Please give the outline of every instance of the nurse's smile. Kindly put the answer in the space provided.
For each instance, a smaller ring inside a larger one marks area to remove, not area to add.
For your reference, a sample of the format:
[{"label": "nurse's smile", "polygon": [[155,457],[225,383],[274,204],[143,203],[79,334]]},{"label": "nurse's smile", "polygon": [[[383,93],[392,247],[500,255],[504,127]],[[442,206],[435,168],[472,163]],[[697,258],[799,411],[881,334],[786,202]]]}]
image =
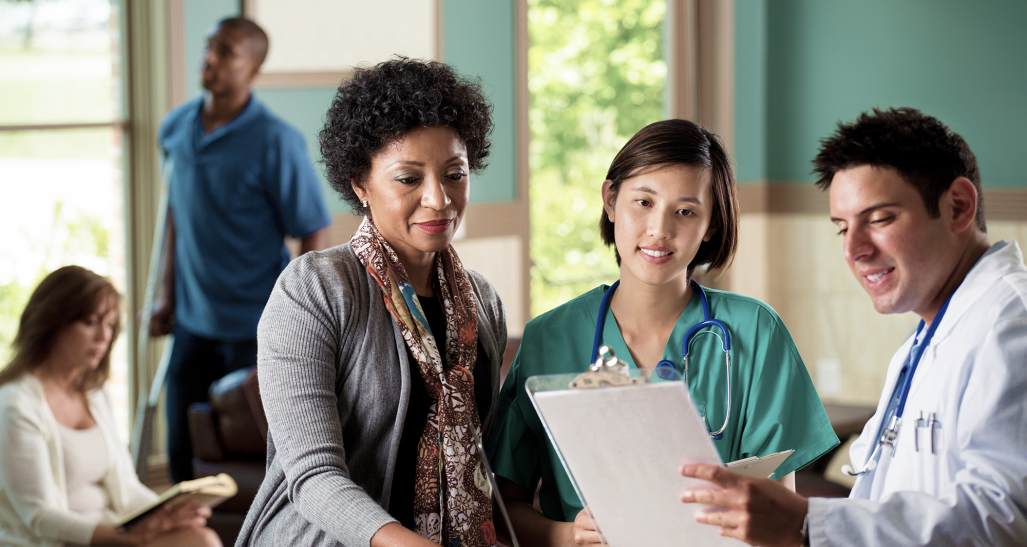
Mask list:
[{"label": "nurse's smile", "polygon": [[638,248],[641,257],[646,261],[653,264],[663,264],[669,261],[674,253],[665,247],[659,246],[644,246]]}]

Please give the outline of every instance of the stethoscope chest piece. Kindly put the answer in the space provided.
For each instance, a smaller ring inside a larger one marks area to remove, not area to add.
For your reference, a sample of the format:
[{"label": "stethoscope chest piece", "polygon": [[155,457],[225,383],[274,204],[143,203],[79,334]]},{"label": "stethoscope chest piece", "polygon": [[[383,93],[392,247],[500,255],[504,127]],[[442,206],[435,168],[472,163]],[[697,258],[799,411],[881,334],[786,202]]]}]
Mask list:
[{"label": "stethoscope chest piece", "polygon": [[[688,389],[688,357],[690,344],[696,335],[712,334],[720,339],[725,356],[725,366],[727,398],[724,422],[718,431],[712,431],[707,422],[707,428],[711,437],[715,440],[721,440],[730,420],[731,406],[731,382],[730,335],[725,323],[711,317],[708,299],[705,291],[694,279],[689,282],[700,298],[703,311],[703,320],[689,328],[682,343],[682,362],[684,370],[683,380]],[[592,353],[591,372],[603,362],[603,354],[608,353],[616,360],[608,346],[601,345],[602,334],[611,299],[619,284],[619,279],[606,291],[600,304]],[[677,379],[678,372],[673,362],[669,360],[661,360],[656,364],[655,372],[660,379],[667,380]],[[721,334],[711,330],[700,330],[707,327],[719,329]],[[617,362],[627,370],[627,365],[618,360]],[[582,374],[575,381],[586,375]],[[632,378],[639,382],[643,380]]]}]

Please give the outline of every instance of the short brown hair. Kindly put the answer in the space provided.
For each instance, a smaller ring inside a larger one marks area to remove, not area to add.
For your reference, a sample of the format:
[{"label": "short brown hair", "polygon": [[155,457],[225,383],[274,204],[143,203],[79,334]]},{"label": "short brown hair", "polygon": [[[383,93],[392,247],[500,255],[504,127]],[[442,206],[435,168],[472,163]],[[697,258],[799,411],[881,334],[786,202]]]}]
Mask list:
[{"label": "short brown hair", "polygon": [[[706,265],[709,271],[719,274],[731,264],[738,245],[738,210],[735,177],[721,138],[706,129],[688,120],[672,119],[652,123],[634,135],[615,156],[607,173],[607,179],[611,181],[610,191],[616,194],[623,182],[633,177],[662,168],[677,165],[699,166],[710,173],[714,205],[710,227],[716,230],[710,240],[702,243],[687,270],[690,278],[696,267]],[[610,221],[604,207],[599,224],[601,236],[605,244],[614,246],[618,264],[620,264],[620,256],[616,249],[614,223]]]},{"label": "short brown hair", "polygon": [[[120,294],[109,280],[85,268],[77,266],[64,266],[47,275],[33,292],[21,316],[18,330],[13,342],[14,358],[0,373],[0,386],[34,370],[48,358],[61,333],[73,323],[88,318],[105,302],[111,302],[115,309],[120,309]],[[96,369],[86,371],[80,378],[80,389],[85,392],[101,387],[109,376],[110,370],[111,348],[120,330],[120,313],[118,313],[110,345]]]}]

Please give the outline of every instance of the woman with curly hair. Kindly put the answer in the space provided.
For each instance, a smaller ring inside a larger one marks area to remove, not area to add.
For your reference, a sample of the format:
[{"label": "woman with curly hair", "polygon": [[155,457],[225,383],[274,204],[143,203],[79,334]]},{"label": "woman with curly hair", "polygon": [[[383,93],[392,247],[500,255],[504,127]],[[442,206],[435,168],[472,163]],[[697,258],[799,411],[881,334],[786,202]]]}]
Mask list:
[{"label": "woman with curly hair", "polygon": [[364,219],[350,243],[294,260],[278,280],[258,327],[258,372],[269,427],[267,474],[247,517],[237,545],[495,545],[495,534],[487,485],[471,429],[488,438],[495,422],[501,360],[506,341],[505,313],[493,287],[479,274],[464,269],[450,244],[464,214],[469,196],[470,174],[484,169],[489,152],[490,110],[478,83],[462,79],[445,64],[397,58],[369,68],[361,68],[338,90],[319,138],[330,184]]}]

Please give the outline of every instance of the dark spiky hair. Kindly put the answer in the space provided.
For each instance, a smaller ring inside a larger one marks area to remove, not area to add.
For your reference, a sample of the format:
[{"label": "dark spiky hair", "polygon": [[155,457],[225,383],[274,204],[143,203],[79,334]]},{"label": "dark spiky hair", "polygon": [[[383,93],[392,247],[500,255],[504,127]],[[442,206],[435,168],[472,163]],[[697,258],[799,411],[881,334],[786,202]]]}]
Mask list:
[{"label": "dark spiky hair", "polygon": [[822,190],[829,189],[834,175],[840,171],[864,165],[892,168],[897,171],[904,180],[918,191],[930,216],[937,219],[940,215],[939,200],[957,177],[965,177],[972,182],[978,194],[976,220],[981,230],[986,231],[980,176],[975,156],[962,137],[952,131],[937,119],[912,108],[874,109],[870,112],[864,112],[852,123],[839,123],[835,133],[821,142],[820,150],[813,162],[813,173],[818,177],[816,184]]}]

